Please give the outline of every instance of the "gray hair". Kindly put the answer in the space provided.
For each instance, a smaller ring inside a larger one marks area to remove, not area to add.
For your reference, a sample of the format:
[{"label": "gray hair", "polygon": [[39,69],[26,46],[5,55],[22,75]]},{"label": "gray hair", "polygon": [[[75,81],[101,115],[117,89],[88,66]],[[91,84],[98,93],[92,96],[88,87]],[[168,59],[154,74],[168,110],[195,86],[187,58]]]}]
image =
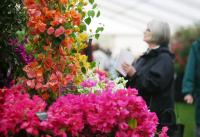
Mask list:
[{"label": "gray hair", "polygon": [[147,26],[147,27],[150,31],[151,33],[152,31],[152,35],[151,42],[152,42],[158,45],[163,46],[167,46],[169,44],[170,38],[170,29],[168,23],[167,23],[163,21],[157,20],[153,20],[149,22]]}]

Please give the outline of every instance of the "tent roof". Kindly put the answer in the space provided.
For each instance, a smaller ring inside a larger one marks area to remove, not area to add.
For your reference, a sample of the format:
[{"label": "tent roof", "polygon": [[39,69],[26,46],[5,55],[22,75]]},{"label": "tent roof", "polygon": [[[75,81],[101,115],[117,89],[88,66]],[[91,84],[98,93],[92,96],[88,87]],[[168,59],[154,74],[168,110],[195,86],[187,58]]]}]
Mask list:
[{"label": "tent roof", "polygon": [[160,19],[165,21],[169,23],[170,27],[171,27],[172,33],[178,28],[182,26],[186,26],[200,21],[200,0],[169,0],[165,1],[159,0],[96,0],[97,3],[101,12],[101,14],[100,18],[96,19],[94,22],[92,26],[96,26],[94,24],[102,23],[105,25],[105,29],[104,34],[114,34],[114,35],[118,34],[118,35],[122,34],[141,35],[145,29],[148,22],[153,19]]}]

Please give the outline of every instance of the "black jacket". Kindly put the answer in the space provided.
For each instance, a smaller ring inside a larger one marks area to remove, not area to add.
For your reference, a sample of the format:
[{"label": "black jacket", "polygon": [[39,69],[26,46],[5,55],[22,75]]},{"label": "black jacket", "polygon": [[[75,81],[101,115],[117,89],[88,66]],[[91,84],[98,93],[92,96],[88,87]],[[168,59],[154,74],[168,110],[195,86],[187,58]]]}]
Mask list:
[{"label": "black jacket", "polygon": [[136,63],[132,64],[136,69],[136,73],[133,77],[129,77],[128,80],[127,87],[137,88],[139,92],[139,96],[140,94],[145,100],[151,111],[156,112],[160,121],[161,115],[163,111],[169,108],[173,109],[174,105],[173,95],[172,90],[174,70],[173,67],[173,56],[169,51],[167,47],[159,47],[158,49],[154,49],[145,54],[138,59]]}]

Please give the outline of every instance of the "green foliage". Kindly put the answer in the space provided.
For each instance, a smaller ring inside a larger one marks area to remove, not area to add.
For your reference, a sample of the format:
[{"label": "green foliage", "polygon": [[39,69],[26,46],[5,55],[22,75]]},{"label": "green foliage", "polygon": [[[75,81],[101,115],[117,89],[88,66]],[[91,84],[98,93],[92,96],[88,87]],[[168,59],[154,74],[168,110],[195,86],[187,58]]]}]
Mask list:
[{"label": "green foliage", "polygon": [[177,123],[181,123],[184,124],[185,128],[184,126],[184,137],[194,137],[195,121],[195,112],[194,105],[190,105],[183,103],[176,103],[176,107],[175,107],[176,109]]},{"label": "green foliage", "polygon": [[98,11],[96,16],[99,17],[100,15],[100,11]]},{"label": "green foliage", "polygon": [[[19,38],[20,41],[22,41],[24,37],[25,31],[24,27],[26,23],[26,14],[23,8],[22,1],[23,0],[0,0],[0,70],[2,70],[0,75],[1,75],[0,81],[2,81],[4,81],[3,84],[0,82],[0,87],[3,86],[7,86],[11,80],[23,73],[22,70],[23,65],[24,65],[21,61],[18,56],[15,55],[14,51],[14,47],[8,45],[7,42],[9,38]],[[23,31],[18,31],[21,30]]]},{"label": "green foliage", "polygon": [[91,18],[89,17],[85,19],[85,22],[88,26],[91,22]]},{"label": "green foliage", "polygon": [[94,2],[94,0],[89,0],[89,1],[92,5]]},{"label": "green foliage", "polygon": [[98,39],[99,39],[100,35],[101,34],[95,34],[95,38]]},{"label": "green foliage", "polygon": [[191,47],[192,43],[200,37],[200,24],[196,24],[186,27],[182,27],[177,30],[172,38],[173,40],[171,41],[173,41],[171,45],[172,47],[172,51],[175,55],[175,71],[178,73],[182,73],[184,71],[187,60],[188,55]]},{"label": "green foliage", "polygon": [[102,32],[104,29],[103,27],[99,27],[96,29],[96,33]]},{"label": "green foliage", "polygon": [[88,16],[93,17],[95,16],[95,11],[93,10],[89,10],[88,12]]},{"label": "green foliage", "polygon": [[26,20],[25,11],[23,10],[21,0],[1,0],[0,3],[0,35],[0,39],[6,39],[18,30],[20,30],[25,24]]},{"label": "green foliage", "polygon": [[92,68],[96,67],[96,62],[94,61],[93,63],[92,61],[90,65],[91,67]]}]

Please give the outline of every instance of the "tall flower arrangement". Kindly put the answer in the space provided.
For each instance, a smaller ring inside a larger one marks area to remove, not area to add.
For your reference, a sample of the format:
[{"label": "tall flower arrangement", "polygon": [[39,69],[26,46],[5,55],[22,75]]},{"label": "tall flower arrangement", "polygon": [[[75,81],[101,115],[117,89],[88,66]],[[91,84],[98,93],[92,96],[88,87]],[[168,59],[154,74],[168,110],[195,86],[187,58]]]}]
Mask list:
[{"label": "tall flower arrangement", "polygon": [[[80,51],[87,46],[86,42],[88,38],[88,34],[85,33],[88,24],[90,24],[91,20],[95,15],[98,16],[99,12],[95,12],[96,4],[91,0],[88,2],[84,0],[24,0],[24,4],[27,10],[28,14],[28,21],[27,26],[30,28],[29,33],[30,37],[29,38],[30,43],[26,47],[31,51],[35,58],[35,60],[24,67],[24,71],[27,73],[27,77],[25,80],[26,85],[35,92],[41,96],[46,100],[51,99],[55,100],[68,85],[72,83],[76,84],[80,82],[84,74],[92,66],[94,66],[87,62],[87,56],[80,54]],[[93,6],[93,10],[86,11],[86,7],[89,4]],[[103,29],[99,28],[96,31],[97,33]]]}]

